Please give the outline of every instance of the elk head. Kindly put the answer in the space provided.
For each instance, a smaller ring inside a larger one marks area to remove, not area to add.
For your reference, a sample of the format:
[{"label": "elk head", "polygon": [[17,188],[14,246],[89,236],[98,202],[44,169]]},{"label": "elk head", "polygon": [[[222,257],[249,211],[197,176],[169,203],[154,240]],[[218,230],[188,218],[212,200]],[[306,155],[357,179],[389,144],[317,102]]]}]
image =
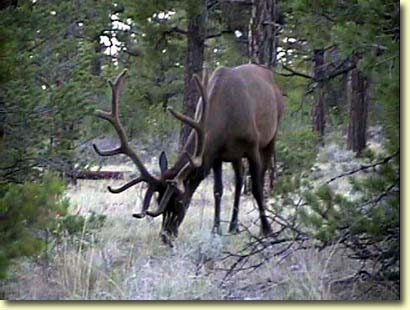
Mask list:
[{"label": "elk head", "polygon": [[[107,121],[112,124],[120,140],[120,146],[112,150],[100,150],[94,143],[93,146],[95,151],[101,156],[111,156],[123,154],[129,157],[137,167],[140,172],[140,176],[117,188],[108,187],[109,192],[116,194],[124,191],[141,182],[148,184],[140,213],[132,214],[136,218],[143,218],[147,215],[153,217],[163,215],[161,234],[162,241],[172,246],[171,240],[177,236],[178,232],[178,228],[184,217],[192,195],[192,191],[186,189],[186,181],[189,175],[194,174],[203,163],[204,143],[205,139],[204,122],[206,114],[207,101],[205,92],[201,82],[196,74],[194,77],[201,94],[202,100],[199,101],[197,111],[194,119],[177,112],[170,108],[167,109],[174,117],[193,128],[191,135],[194,135],[195,142],[194,149],[191,155],[187,149],[178,160],[176,165],[169,170],[168,163],[165,153],[163,151],[159,158],[159,163],[161,175],[157,177],[151,174],[145,166],[137,154],[130,146],[123,126],[121,123],[119,115],[119,99],[123,86],[127,70],[125,68],[117,77],[113,82],[109,81],[112,92],[111,112],[98,110],[95,112],[96,116]],[[153,211],[149,210],[150,203],[155,193],[157,193],[157,199],[158,207]]]}]

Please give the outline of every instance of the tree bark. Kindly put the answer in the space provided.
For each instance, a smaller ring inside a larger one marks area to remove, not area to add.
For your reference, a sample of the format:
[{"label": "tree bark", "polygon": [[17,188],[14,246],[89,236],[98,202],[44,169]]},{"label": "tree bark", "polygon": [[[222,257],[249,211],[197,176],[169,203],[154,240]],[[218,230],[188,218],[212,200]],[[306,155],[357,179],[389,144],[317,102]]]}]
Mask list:
[{"label": "tree bark", "polygon": [[[207,16],[206,5],[206,1],[201,0],[196,9],[192,9],[188,12],[189,16],[187,34],[187,48],[185,62],[184,82],[185,86],[183,102],[183,106],[184,114],[193,118],[195,114],[196,105],[199,98],[199,92],[192,78],[194,74],[201,74],[203,66],[206,32],[206,22]],[[184,125],[183,126],[180,133],[180,147],[183,147],[191,130],[190,126]]]},{"label": "tree bark", "polygon": [[277,19],[277,9],[276,0],[256,0],[253,2],[252,15],[250,26],[249,54],[250,58],[253,63],[265,65],[270,68],[274,67],[276,63],[277,45],[277,35],[278,29],[276,21]]},{"label": "tree bark", "polygon": [[326,121],[325,120],[325,96],[324,98],[325,93],[323,77],[325,72],[324,63],[324,50],[319,49],[314,51],[314,79],[318,81],[317,94],[316,102],[313,107],[313,131],[317,133],[322,141],[324,134]]},{"label": "tree bark", "polygon": [[[277,54],[278,31],[277,22],[279,14],[278,15],[276,0],[252,0],[252,14],[249,27],[250,31],[250,34],[248,38],[249,56],[252,63],[263,65],[270,69],[274,68],[276,64]],[[269,190],[272,191],[274,179],[276,162],[272,162],[269,168],[271,171],[269,178]],[[245,193],[249,190],[247,183],[248,176],[245,176]],[[249,175],[249,169],[247,174]]]},{"label": "tree bark", "polygon": [[92,74],[96,76],[100,76],[102,72],[103,56],[102,54],[103,50],[102,44],[99,42],[100,38],[100,36],[97,36],[94,43],[95,45],[95,52],[92,69]]},{"label": "tree bark", "polygon": [[348,131],[347,144],[349,149],[357,153],[358,157],[362,151],[366,146],[367,139],[366,135],[367,127],[368,105],[368,89],[369,83],[366,77],[357,66],[360,61],[359,57],[355,56],[354,60],[356,64],[356,68],[352,70],[351,74],[350,99],[350,114]]}]

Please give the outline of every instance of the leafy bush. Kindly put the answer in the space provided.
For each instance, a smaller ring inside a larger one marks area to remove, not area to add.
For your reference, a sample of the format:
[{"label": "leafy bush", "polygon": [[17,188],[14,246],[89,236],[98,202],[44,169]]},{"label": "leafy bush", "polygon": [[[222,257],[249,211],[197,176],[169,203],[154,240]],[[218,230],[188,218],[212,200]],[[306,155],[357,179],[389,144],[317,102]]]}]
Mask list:
[{"label": "leafy bush", "polygon": [[52,223],[48,229],[57,242],[69,236],[73,236],[77,237],[80,235],[84,236],[94,230],[100,229],[104,224],[106,219],[106,215],[98,214],[94,212],[90,212],[92,213],[87,217],[80,215],[67,214],[67,215],[60,218]]},{"label": "leafy bush", "polygon": [[54,176],[46,175],[41,183],[7,184],[1,187],[0,192],[0,213],[3,217],[0,221],[0,279],[6,277],[7,268],[11,263],[13,259],[25,256],[32,256],[38,254],[44,245],[41,235],[50,225],[60,217],[66,215],[68,206],[68,200],[62,198],[64,187],[62,182]]}]

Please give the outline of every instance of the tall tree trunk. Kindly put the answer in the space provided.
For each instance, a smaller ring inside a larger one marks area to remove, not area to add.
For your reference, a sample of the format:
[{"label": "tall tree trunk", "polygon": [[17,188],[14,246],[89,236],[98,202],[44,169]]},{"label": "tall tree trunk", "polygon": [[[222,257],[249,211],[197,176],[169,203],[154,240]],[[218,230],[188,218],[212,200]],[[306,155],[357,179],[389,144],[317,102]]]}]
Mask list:
[{"label": "tall tree trunk", "polygon": [[262,64],[270,68],[274,67],[276,63],[277,37],[278,28],[276,22],[277,18],[277,9],[276,0],[256,0],[253,2],[252,15],[250,26],[249,51],[249,55],[253,63]]},{"label": "tall tree trunk", "polygon": [[100,76],[102,72],[103,56],[103,48],[101,43],[100,42],[100,36],[98,35],[95,39],[95,43],[94,41],[95,47],[95,53],[93,61],[93,65],[91,71],[92,69],[92,74],[96,76]]},{"label": "tall tree trunk", "polygon": [[323,139],[325,128],[325,99],[324,95],[325,95],[324,81],[322,81],[324,74],[324,50],[319,49],[314,51],[314,77],[317,82],[318,80],[317,97],[315,103],[313,107],[313,131],[317,133],[322,141],[322,137]]},{"label": "tall tree trunk", "polygon": [[[325,87],[325,113],[332,114],[338,117],[332,119],[337,122],[333,124],[329,124],[332,120],[330,117],[326,120],[328,121],[326,125],[335,126],[339,125],[343,120],[347,114],[349,109],[348,106],[348,100],[347,96],[348,92],[348,71],[339,76],[327,81]],[[342,67],[344,60],[341,55],[340,50],[336,47],[333,48],[325,52],[326,70],[326,75],[335,71]]]},{"label": "tall tree trunk", "polygon": [[366,77],[357,66],[360,60],[357,56],[353,59],[356,63],[356,68],[352,70],[351,75],[350,114],[347,142],[348,148],[360,155],[362,151],[366,146],[367,117],[368,115],[368,89],[369,83]]},{"label": "tall tree trunk", "polygon": [[[191,8],[188,11],[189,17],[187,33],[187,48],[185,62],[184,84],[185,84],[183,103],[184,114],[193,118],[195,114],[196,105],[199,98],[199,92],[192,78],[194,74],[201,74],[203,66],[205,44],[207,12],[206,9],[206,0],[201,0],[200,3],[196,3],[197,7]],[[180,135],[180,147],[183,147],[188,137],[191,128],[186,125],[183,125]]]},{"label": "tall tree trunk", "polygon": [[[248,38],[249,56],[252,63],[263,65],[271,69],[275,68],[277,55],[278,29],[276,21],[278,20],[278,16],[276,0],[252,0],[252,14],[249,27],[250,31],[250,34]],[[269,176],[269,190],[272,191],[275,174],[275,165],[277,164],[272,161],[269,168],[271,172]],[[248,177],[247,175],[245,178],[245,185],[244,190],[245,194],[250,192]],[[245,174],[249,175],[249,171]]]}]

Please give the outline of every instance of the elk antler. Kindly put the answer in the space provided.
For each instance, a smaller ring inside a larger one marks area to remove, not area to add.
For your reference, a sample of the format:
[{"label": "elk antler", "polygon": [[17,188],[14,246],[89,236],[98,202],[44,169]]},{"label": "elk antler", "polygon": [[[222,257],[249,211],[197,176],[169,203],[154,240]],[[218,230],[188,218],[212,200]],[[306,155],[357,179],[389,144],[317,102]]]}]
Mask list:
[{"label": "elk antler", "polygon": [[93,146],[94,150],[101,156],[111,156],[121,154],[127,155],[132,160],[139,170],[141,174],[141,176],[116,189],[108,187],[108,190],[112,193],[119,193],[124,191],[134,185],[144,181],[151,184],[160,182],[159,180],[150,174],[136,153],[131,148],[127,140],[126,134],[119,117],[119,98],[122,90],[124,78],[128,69],[124,69],[113,82],[109,81],[112,92],[112,105],[111,112],[109,112],[98,110],[95,113],[96,116],[105,120],[112,124],[119,137],[120,142],[120,146],[115,149],[109,150],[100,150],[94,143]]},{"label": "elk antler", "polygon": [[[154,193],[154,191],[152,188],[148,187],[143,202],[142,212],[133,214],[133,217],[138,218],[144,218],[147,213],[147,211],[149,207],[151,199]],[[149,213],[148,215],[150,215]]]},{"label": "elk antler", "polygon": [[146,213],[148,215],[152,217],[156,217],[163,213],[171,197],[174,193],[174,188],[171,186],[167,186],[166,190],[163,196],[157,209],[158,210],[152,211],[147,210]]},{"label": "elk antler", "polygon": [[194,154],[195,159],[190,159],[190,162],[196,167],[202,166],[202,159],[204,148],[204,140],[205,134],[204,125],[208,103],[208,99],[204,88],[198,76],[194,73],[193,79],[194,79],[201,94],[202,100],[199,104],[196,115],[196,120],[193,119],[185,115],[175,111],[170,107],[167,108],[170,113],[176,118],[194,129],[197,134],[197,141]]},{"label": "elk antler", "polygon": [[202,98],[202,102],[199,102],[197,107],[196,120],[193,119],[185,115],[175,111],[170,107],[168,107],[168,111],[176,118],[194,129],[196,133],[196,145],[193,157],[186,151],[184,155],[188,158],[188,163],[182,168],[174,179],[173,182],[179,190],[180,192],[184,192],[184,188],[183,181],[187,175],[191,172],[193,168],[198,168],[202,165],[203,161],[204,148],[205,142],[205,132],[204,125],[208,103],[207,95],[205,89],[200,80],[198,76],[195,73],[193,77],[200,92]]}]

